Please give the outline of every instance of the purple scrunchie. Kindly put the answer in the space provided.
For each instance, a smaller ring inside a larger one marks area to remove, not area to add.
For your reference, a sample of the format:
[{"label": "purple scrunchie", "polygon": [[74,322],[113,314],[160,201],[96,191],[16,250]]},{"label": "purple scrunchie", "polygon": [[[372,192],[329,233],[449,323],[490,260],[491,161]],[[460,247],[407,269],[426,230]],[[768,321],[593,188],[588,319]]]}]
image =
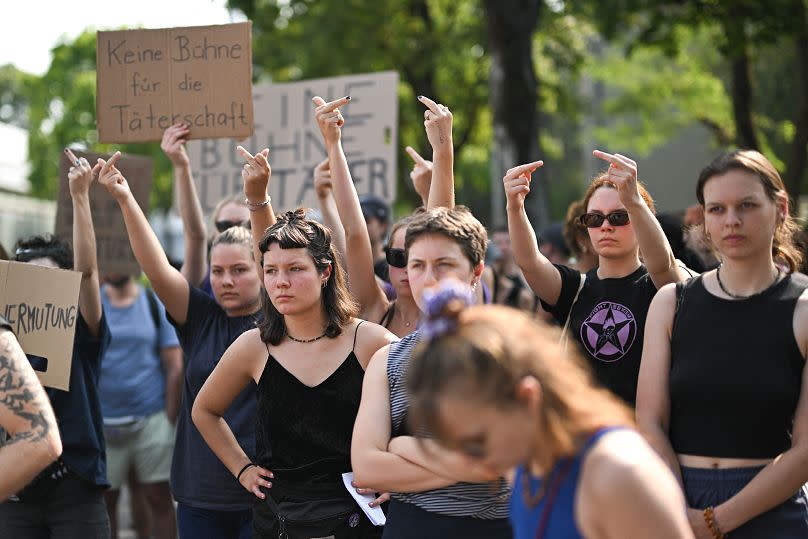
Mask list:
[{"label": "purple scrunchie", "polygon": [[468,285],[453,279],[448,279],[441,282],[435,287],[424,291],[423,296],[425,311],[425,316],[419,328],[423,337],[430,340],[454,331],[457,325],[456,317],[448,317],[443,314],[445,308],[449,302],[456,300],[462,302],[463,306],[467,307],[474,304],[475,298],[473,289]]}]

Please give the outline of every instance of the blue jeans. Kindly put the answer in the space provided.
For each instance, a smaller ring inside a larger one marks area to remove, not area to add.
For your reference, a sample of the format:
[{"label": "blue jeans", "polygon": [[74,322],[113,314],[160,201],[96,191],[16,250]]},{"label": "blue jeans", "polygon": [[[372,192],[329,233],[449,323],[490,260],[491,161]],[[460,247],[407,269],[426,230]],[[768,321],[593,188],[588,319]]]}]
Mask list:
[{"label": "blue jeans", "polygon": [[[728,534],[733,539],[803,539],[808,537],[808,502],[804,486],[790,498],[779,505],[750,520]],[[719,505],[736,494],[750,482],[760,471],[762,467],[719,469],[691,468],[682,466],[681,470],[686,498],[689,507],[699,509]]]},{"label": "blue jeans", "polygon": [[180,539],[251,539],[252,509],[247,509],[235,511],[226,511],[198,508],[179,503],[177,509],[177,520]]}]

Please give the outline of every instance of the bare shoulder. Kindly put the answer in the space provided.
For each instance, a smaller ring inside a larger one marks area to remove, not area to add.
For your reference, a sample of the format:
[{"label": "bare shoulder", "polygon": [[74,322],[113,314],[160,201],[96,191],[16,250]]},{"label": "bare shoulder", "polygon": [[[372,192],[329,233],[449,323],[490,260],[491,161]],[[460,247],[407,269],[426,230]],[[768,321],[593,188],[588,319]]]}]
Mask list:
[{"label": "bare shoulder", "polygon": [[625,511],[625,507],[632,507],[639,511],[645,509],[652,512],[659,510],[660,504],[676,507],[684,507],[684,498],[674,476],[640,434],[630,429],[620,429],[605,434],[595,443],[584,459],[577,497],[576,511],[583,528],[597,527],[597,521],[611,518]]},{"label": "bare shoulder", "polygon": [[795,307],[793,323],[795,337],[804,358],[808,359],[808,287],[802,293],[798,299]]},{"label": "bare shoulder", "polygon": [[362,366],[366,367],[376,352],[393,342],[397,341],[398,337],[382,326],[366,320],[354,319],[349,326],[348,333],[354,335],[356,340],[354,351]]}]

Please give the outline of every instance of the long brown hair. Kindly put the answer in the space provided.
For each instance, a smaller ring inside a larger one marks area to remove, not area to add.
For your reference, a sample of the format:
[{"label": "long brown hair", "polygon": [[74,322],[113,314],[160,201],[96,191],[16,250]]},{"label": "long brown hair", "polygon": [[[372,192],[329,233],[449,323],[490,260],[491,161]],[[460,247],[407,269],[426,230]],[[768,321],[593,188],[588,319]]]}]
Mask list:
[{"label": "long brown hair", "polygon": [[438,314],[449,329],[435,337],[426,339],[419,344],[408,366],[407,387],[410,394],[409,420],[415,433],[424,428],[440,437],[442,429],[438,411],[440,398],[450,393],[465,399],[475,399],[485,405],[505,409],[520,405],[516,395],[517,384],[526,376],[534,376],[541,384],[542,396],[539,425],[532,426],[541,429],[543,454],[538,460],[549,466],[555,459],[575,453],[582,440],[601,427],[617,425],[634,426],[633,416],[630,410],[607,390],[596,386],[584,361],[571,351],[564,352],[559,344],[559,331],[533,319],[523,312],[509,307],[492,305],[466,307],[459,301],[448,301]]},{"label": "long brown hair", "polygon": [[[347,323],[358,314],[358,307],[348,291],[345,281],[345,276],[337,257],[331,239],[331,232],[317,221],[306,219],[306,209],[299,208],[278,216],[277,222],[266,230],[259,244],[263,264],[263,255],[274,242],[284,249],[305,248],[312,259],[318,272],[322,275],[330,265],[331,273],[322,290],[321,300],[328,322],[324,334],[330,338],[338,337]],[[266,291],[262,286],[261,292],[263,319],[258,325],[262,340],[273,345],[278,345],[288,333],[283,316],[272,303]]]},{"label": "long brown hair", "polygon": [[[767,197],[773,204],[777,202],[778,194],[786,192],[785,186],[777,170],[765,156],[755,150],[736,150],[732,152],[722,154],[717,157],[701,171],[697,182],[696,191],[698,201],[704,209],[704,188],[706,184],[712,177],[722,175],[732,170],[738,170],[752,172],[760,181]],[[786,214],[776,227],[774,233],[772,247],[772,255],[775,261],[786,264],[792,272],[797,271],[800,267],[803,256],[799,248],[795,245],[794,236],[799,230],[799,226],[790,214]]]}]

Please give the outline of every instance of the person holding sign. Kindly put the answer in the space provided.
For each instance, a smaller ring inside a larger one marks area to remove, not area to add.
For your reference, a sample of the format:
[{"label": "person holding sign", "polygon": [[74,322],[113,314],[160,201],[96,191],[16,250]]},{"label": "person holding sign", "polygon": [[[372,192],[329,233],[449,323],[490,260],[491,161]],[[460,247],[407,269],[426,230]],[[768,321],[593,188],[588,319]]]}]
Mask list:
[{"label": "person holding sign", "polygon": [[[260,316],[260,284],[251,250],[251,236],[248,230],[238,226],[229,228],[215,239],[211,248],[211,282],[214,298],[189,284],[181,272],[171,266],[158,240],[132,194],[125,178],[115,166],[121,154],[117,151],[108,162],[100,161],[99,179],[121,208],[134,254],[166,309],[169,321],[175,326],[185,357],[185,367],[182,404],[176,424],[177,434],[173,456],[170,482],[173,494],[178,503],[177,518],[180,537],[187,538],[245,539],[250,536],[251,512],[254,497],[245,491],[209,448],[191,420],[191,409],[198,393],[223,353],[242,333],[254,327]],[[239,444],[252,459],[255,451],[254,421],[256,412],[254,387],[246,387],[237,397],[224,418]],[[266,169],[251,171],[256,174],[269,174],[265,158]]]},{"label": "person holding sign", "polygon": [[653,212],[653,200],[637,177],[637,164],[627,157],[595,150],[592,155],[609,163],[608,169],[593,180],[583,198],[585,212],[580,219],[587,228],[595,251],[598,255],[598,266],[585,274],[563,265],[553,265],[538,249],[535,233],[525,212],[524,199],[530,191],[531,174],[544,164],[541,160],[509,169],[503,179],[507,203],[508,223],[514,258],[534,293],[541,299],[543,307],[565,328],[563,339],[573,338],[580,346],[599,381],[629,404],[634,406],[643,342],[643,333],[649,306],[658,289],[666,284],[685,280],[690,276],[676,261],[665,235]]},{"label": "person holding sign", "polygon": [[67,148],[65,152],[73,165],[68,172],[69,188],[73,206],[73,253],[68,244],[55,238],[34,237],[17,243],[15,257],[16,261],[57,268],[78,270],[82,275],[68,391],[51,388],[46,390],[57,419],[63,447],[62,456],[9,501],[0,505],[0,537],[18,538],[73,537],[109,539],[110,526],[102,491],[110,486],[107,480],[102,414],[98,392],[101,359],[110,340],[109,329],[102,310],[96,252],[96,243],[90,207],[89,191],[93,178],[93,169],[85,158],[79,159]]},{"label": "person holding sign", "polygon": [[54,413],[44,390],[12,330],[11,324],[0,315],[0,380],[4,381],[0,390],[0,469],[4,470],[0,483],[0,502],[4,501],[12,494],[27,484],[38,473],[57,459],[62,452],[62,446]]}]

